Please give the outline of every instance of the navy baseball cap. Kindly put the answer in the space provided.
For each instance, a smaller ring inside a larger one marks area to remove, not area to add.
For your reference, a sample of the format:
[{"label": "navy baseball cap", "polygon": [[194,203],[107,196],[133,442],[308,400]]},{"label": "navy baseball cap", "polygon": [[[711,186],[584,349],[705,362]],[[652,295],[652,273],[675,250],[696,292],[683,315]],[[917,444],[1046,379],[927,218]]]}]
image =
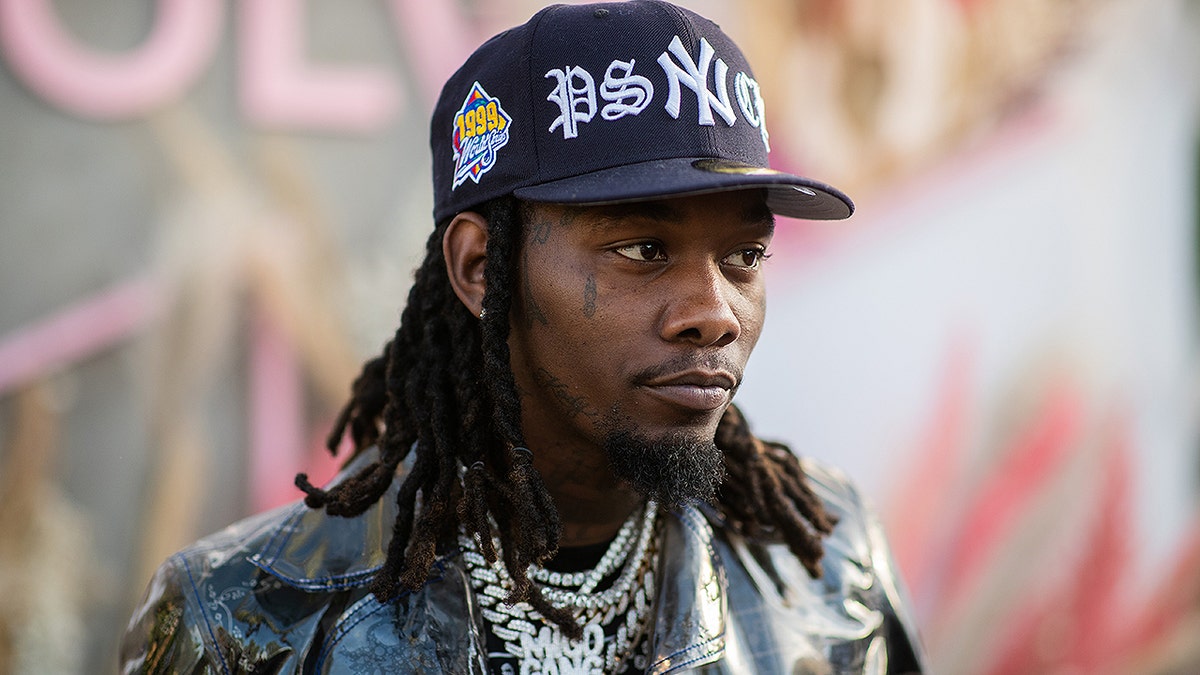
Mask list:
[{"label": "navy baseball cap", "polygon": [[430,122],[436,222],[509,193],[525,201],[596,205],[751,188],[765,188],[767,205],[775,214],[815,220],[843,219],[853,212],[853,203],[841,191],[814,180],[769,168],[769,142],[760,87],[739,48],[714,23],[686,9],[659,0],[629,0],[625,2],[548,6],[522,25],[499,34],[478,48],[443,88]]}]

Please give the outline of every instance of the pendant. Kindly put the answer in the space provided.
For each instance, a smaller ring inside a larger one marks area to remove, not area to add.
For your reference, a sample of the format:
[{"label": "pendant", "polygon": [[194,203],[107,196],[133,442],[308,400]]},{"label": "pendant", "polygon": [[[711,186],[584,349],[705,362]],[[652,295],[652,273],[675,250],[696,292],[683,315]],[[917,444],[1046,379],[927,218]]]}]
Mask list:
[{"label": "pendant", "polygon": [[542,626],[536,636],[521,632],[519,643],[508,642],[505,647],[520,660],[520,675],[540,674],[553,675],[603,675],[605,638],[603,630],[597,623],[584,626],[583,635],[580,640],[571,640],[565,637],[557,626]]}]

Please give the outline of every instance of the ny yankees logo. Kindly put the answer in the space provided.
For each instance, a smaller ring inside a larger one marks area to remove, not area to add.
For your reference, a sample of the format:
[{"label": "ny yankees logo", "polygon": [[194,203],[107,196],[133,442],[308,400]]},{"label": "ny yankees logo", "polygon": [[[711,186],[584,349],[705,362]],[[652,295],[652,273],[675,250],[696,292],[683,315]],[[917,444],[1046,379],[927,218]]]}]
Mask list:
[{"label": "ny yankees logo", "polygon": [[730,127],[737,121],[730,103],[726,86],[727,65],[721,58],[717,59],[713,76],[717,85],[716,100],[708,89],[708,74],[715,52],[706,39],[700,38],[700,54],[699,65],[692,60],[679,37],[675,35],[667,50],[681,61],[679,65],[673,62],[665,51],[657,60],[668,77],[669,92],[665,110],[674,118],[679,119],[681,102],[681,84],[692,90],[697,95],[698,109],[698,124],[712,126],[715,122],[712,113],[714,109],[725,121]]}]

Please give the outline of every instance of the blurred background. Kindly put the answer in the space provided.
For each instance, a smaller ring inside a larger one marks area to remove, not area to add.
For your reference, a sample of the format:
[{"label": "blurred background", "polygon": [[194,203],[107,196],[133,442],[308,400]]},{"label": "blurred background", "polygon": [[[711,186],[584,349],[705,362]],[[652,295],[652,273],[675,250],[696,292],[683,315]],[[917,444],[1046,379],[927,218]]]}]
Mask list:
[{"label": "blurred background", "polygon": [[[859,212],[844,224],[783,224],[769,266],[770,318],[739,399],[760,434],[844,468],[882,513],[935,669],[941,673],[1200,673],[1200,446],[1198,440],[1197,236],[1200,151],[1200,3],[1195,0],[694,0],[682,3],[717,20],[747,51],[763,89],[775,165],[831,182],[855,197]],[[0,0],[0,673],[115,673],[116,642],[153,569],[175,549],[240,517],[297,498],[291,479],[301,469],[326,479],[337,467],[319,443],[361,362],[378,351],[393,330],[431,222],[427,117],[443,79],[484,38],[533,14],[530,0],[152,1]]]}]

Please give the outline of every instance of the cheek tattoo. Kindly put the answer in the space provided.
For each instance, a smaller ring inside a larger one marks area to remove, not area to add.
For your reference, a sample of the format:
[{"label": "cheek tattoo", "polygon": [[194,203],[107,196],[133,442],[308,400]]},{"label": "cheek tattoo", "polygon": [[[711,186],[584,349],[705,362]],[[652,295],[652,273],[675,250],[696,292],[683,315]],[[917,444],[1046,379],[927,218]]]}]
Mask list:
[{"label": "cheek tattoo", "polygon": [[584,294],[584,299],[583,312],[586,317],[591,318],[595,315],[596,307],[595,302],[597,295],[596,285],[594,276],[589,275],[585,285]]}]

